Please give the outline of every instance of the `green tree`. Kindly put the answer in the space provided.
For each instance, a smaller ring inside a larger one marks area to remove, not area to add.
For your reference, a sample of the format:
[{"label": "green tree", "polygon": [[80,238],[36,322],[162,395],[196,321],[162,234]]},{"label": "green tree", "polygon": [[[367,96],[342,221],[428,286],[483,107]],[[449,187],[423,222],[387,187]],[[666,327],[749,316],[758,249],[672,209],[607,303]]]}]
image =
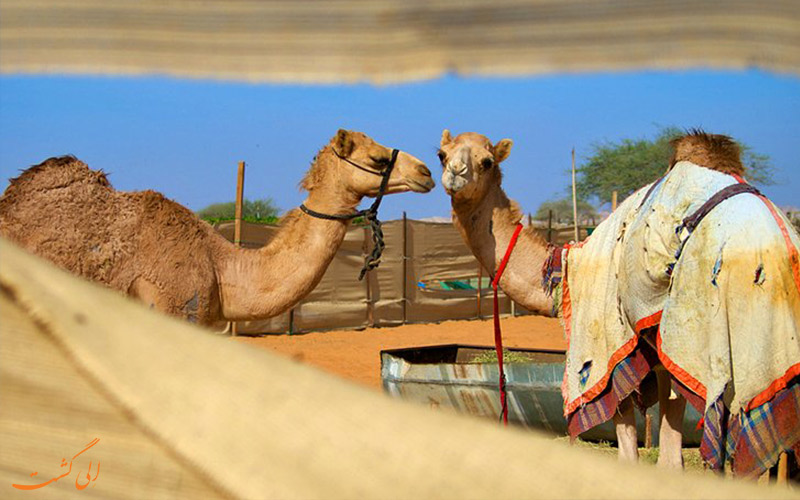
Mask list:
[{"label": "green tree", "polygon": [[[243,219],[250,222],[275,223],[278,219],[279,209],[271,198],[255,200],[243,199]],[[226,202],[222,203],[214,203],[196,212],[198,216],[202,219],[212,223],[225,220],[231,220],[235,218],[235,202]]]},{"label": "green tree", "polygon": [[[549,213],[552,209],[554,223],[564,223],[573,224],[573,207],[571,198],[562,198],[562,199],[546,201],[540,205],[533,218],[542,221],[547,221],[549,217]],[[579,200],[577,205],[578,211],[578,218],[580,223],[587,223],[598,217],[595,209],[592,205],[585,201]]]},{"label": "green tree", "polygon": [[799,233],[800,231],[800,209],[789,207],[784,209],[788,219],[794,226]]},{"label": "green tree", "polygon": [[[654,139],[623,139],[618,142],[597,143],[591,146],[591,152],[585,162],[577,168],[577,191],[580,199],[589,199],[596,198],[601,204],[611,202],[612,192],[617,190],[620,202],[642,186],[653,181],[665,173],[672,151],[669,142],[685,132],[676,127],[665,127],[660,130]],[[748,181],[758,185],[768,185],[773,183],[773,170],[769,156],[755,153],[751,148],[739,141],[742,152],[742,161],[745,167]]]}]

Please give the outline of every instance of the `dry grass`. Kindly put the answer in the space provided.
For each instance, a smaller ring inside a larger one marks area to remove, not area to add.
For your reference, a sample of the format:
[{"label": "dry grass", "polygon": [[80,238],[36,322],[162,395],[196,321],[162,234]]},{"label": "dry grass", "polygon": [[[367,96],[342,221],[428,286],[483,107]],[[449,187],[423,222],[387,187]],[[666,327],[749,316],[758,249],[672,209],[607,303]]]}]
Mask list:
[{"label": "dry grass", "polygon": [[[531,358],[524,353],[509,350],[504,348],[503,351],[503,363],[526,363],[531,362]],[[473,363],[493,363],[497,362],[496,351],[487,351],[474,357],[471,361]]]},{"label": "dry grass", "polygon": [[[682,450],[684,461],[684,467],[685,471],[690,473],[711,474],[715,473],[705,468],[699,452],[699,448],[685,448]],[[617,457],[617,449],[616,445],[605,441],[597,442],[591,442],[578,439],[573,444],[580,448],[592,450],[597,453],[613,457]],[[657,461],[659,450],[656,446],[652,448],[639,448],[640,462],[647,464],[655,465]],[[560,437],[555,440],[569,443],[569,437]]]}]

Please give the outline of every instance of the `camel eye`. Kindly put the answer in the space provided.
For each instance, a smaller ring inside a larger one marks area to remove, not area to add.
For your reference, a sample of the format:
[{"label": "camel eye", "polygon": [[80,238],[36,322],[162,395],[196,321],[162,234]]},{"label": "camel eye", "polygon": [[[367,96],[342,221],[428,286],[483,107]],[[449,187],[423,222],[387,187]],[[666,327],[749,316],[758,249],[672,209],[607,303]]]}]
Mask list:
[{"label": "camel eye", "polygon": [[390,159],[385,157],[376,157],[372,156],[370,157],[374,164],[377,168],[383,168],[387,167],[390,162]]},{"label": "camel eye", "polygon": [[484,158],[481,162],[482,168],[487,170],[491,168],[493,166],[494,162],[492,158]]},{"label": "camel eye", "polygon": [[439,150],[437,154],[438,158],[443,165],[446,159],[446,155],[443,151]]}]

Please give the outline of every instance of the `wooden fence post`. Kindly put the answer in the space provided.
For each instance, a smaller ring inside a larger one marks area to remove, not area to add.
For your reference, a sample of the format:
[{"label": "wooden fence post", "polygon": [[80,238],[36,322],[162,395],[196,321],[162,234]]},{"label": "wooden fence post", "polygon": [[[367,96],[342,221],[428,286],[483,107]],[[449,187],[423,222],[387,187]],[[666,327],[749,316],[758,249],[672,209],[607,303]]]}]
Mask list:
[{"label": "wooden fence post", "polygon": [[618,193],[616,190],[612,192],[611,205],[612,203],[612,212],[615,211],[618,205]]},{"label": "wooden fence post", "polygon": [[547,237],[547,241],[548,243],[552,243],[553,239],[552,240],[553,226],[553,211],[549,209],[548,214],[548,222]]},{"label": "wooden fence post", "polygon": [[573,146],[572,153],[572,191],[573,205],[574,227],[574,240],[576,243],[580,240],[579,237],[579,223],[578,219],[577,206],[576,183],[575,155],[575,150]]},{"label": "wooden fence post", "polygon": [[[364,277],[365,285],[365,290],[367,302],[367,322],[368,326],[375,327],[374,307],[371,284],[373,271],[367,271]],[[364,225],[363,230],[364,237],[362,247],[365,256],[370,250],[370,233],[369,226]]]},{"label": "wooden fence post", "polygon": [[[245,172],[245,162],[241,160],[238,164],[237,185],[235,204],[234,237],[234,244],[237,248],[241,246],[242,227],[243,195]],[[238,327],[237,322],[233,321],[231,324],[231,335],[235,337],[238,333]]]},{"label": "wooden fence post", "polygon": [[478,263],[478,281],[476,298],[477,300],[477,315],[478,319],[482,319],[481,306],[482,281],[483,275],[483,268],[479,261]]}]

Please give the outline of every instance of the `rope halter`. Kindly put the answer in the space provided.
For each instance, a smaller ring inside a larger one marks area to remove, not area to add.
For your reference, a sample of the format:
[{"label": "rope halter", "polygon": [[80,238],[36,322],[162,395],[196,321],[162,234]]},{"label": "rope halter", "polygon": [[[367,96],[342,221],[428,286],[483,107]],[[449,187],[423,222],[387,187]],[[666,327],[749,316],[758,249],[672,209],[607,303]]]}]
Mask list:
[{"label": "rope halter", "polygon": [[368,173],[382,177],[378,193],[374,201],[370,207],[350,214],[338,215],[321,213],[310,209],[302,203],[299,208],[305,213],[313,217],[325,220],[351,220],[362,215],[368,223],[372,231],[373,248],[371,253],[365,257],[364,265],[359,276],[359,280],[363,279],[367,272],[378,267],[382,253],[385,246],[381,224],[378,218],[378,209],[388,186],[389,179],[396,163],[397,157],[400,151],[396,149],[392,149],[391,158],[387,167],[379,172],[361,165],[341,155],[334,148],[333,152],[338,158],[359,169]]}]

